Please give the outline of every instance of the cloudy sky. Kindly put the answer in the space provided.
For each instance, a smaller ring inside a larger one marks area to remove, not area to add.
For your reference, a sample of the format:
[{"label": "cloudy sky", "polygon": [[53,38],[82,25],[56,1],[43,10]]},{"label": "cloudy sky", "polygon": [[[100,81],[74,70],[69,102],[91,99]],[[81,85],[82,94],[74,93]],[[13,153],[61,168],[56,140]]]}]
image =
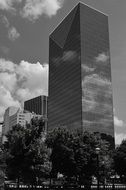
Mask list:
[{"label": "cloudy sky", "polygon": [[[49,52],[48,41],[49,35],[58,24],[64,17],[79,1],[79,0],[0,0],[0,71],[0,120],[2,120],[3,114],[6,108],[10,106],[23,106],[23,101],[41,94],[48,95],[48,56]],[[111,58],[112,70],[113,92],[114,102],[116,143],[120,143],[123,138],[126,138],[126,102],[125,98],[126,94],[126,38],[126,24],[125,20],[126,16],[126,0],[81,0],[83,2],[109,15],[109,30],[110,38]]]}]

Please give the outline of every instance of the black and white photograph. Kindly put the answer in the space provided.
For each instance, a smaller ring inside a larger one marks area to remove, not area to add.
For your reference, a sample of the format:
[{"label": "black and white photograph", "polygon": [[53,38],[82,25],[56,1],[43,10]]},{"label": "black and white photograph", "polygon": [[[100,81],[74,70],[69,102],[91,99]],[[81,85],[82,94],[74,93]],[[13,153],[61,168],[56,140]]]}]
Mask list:
[{"label": "black and white photograph", "polygon": [[0,190],[38,190],[93,190],[119,190],[126,189],[126,0],[20,0],[0,0]]}]

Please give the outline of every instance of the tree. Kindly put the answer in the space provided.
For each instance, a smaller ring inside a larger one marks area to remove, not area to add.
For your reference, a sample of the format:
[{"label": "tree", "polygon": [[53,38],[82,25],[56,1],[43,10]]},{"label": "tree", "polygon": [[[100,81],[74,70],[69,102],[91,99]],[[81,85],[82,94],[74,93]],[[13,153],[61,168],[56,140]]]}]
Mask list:
[{"label": "tree", "polygon": [[[71,132],[64,128],[58,128],[48,134],[47,136],[46,143],[48,147],[52,149],[51,159],[52,163],[52,175],[53,173],[56,178],[58,172],[62,173],[65,176],[67,176],[67,178],[74,177],[77,179],[80,184],[85,183],[85,184],[90,181],[91,181],[91,176],[94,175],[96,176],[97,161],[96,156],[96,147],[100,147],[99,164],[99,170],[103,171],[101,170],[107,171],[107,166],[111,167],[109,161],[107,164],[107,158],[110,158],[109,151],[109,143],[104,140],[102,140],[100,134],[95,134],[87,132],[82,133],[78,131],[74,132]],[[104,165],[103,163],[104,160]]]},{"label": "tree", "polygon": [[120,175],[121,178],[123,175],[126,177],[126,140],[123,140],[119,147],[117,147],[114,153],[113,160],[114,158],[114,165],[115,171],[116,171],[118,175]]},{"label": "tree", "polygon": [[[83,134],[79,134],[79,133],[76,134],[73,146],[74,150],[75,159],[76,163],[76,168],[79,180],[79,181],[82,185],[83,182],[85,185],[89,185],[92,179],[92,175],[97,176],[99,171],[100,180],[102,180],[101,177],[105,174],[105,170],[107,173],[108,169],[107,168],[109,163],[109,167],[110,167],[110,163],[107,159],[108,158],[110,158],[109,151],[109,145],[107,141],[101,139],[101,135],[99,133],[93,134],[95,133],[90,133],[85,131]],[[98,147],[100,148],[99,157],[99,168],[97,168],[97,161],[96,148]],[[107,160],[108,161],[108,165],[107,162]]]},{"label": "tree", "polygon": [[7,174],[9,178],[13,178],[14,179],[18,178],[18,180],[21,179],[26,182],[32,183],[31,182],[36,182],[36,177],[40,176],[40,173],[42,176],[41,167],[44,167],[45,163],[49,161],[49,156],[48,151],[43,141],[42,136],[43,126],[44,128],[44,123],[41,118],[40,120],[32,120],[32,124],[27,124],[26,127],[23,127],[19,125],[19,124],[15,126],[8,132],[7,137],[7,141],[4,146],[7,154],[7,160],[6,158],[7,168]]},{"label": "tree", "polygon": [[46,141],[47,147],[52,149],[52,151],[50,159],[52,163],[52,169],[51,173],[52,177],[56,177],[58,173],[59,172],[68,177],[68,178],[74,175],[75,173],[75,167],[74,154],[73,149],[67,144],[70,144],[71,138],[70,133],[64,128],[60,128],[56,129],[52,132],[47,135]]},{"label": "tree", "polygon": [[6,154],[4,153],[2,145],[0,147],[0,188],[1,190],[4,189],[4,185],[5,173],[6,163],[5,165]]}]

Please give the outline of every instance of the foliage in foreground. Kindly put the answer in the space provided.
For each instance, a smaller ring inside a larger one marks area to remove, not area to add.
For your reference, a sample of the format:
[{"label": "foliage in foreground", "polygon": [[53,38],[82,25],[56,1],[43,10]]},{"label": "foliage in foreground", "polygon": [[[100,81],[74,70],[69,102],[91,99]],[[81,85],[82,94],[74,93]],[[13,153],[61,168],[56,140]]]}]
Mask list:
[{"label": "foliage in foreground", "polygon": [[[51,156],[52,166],[52,170],[51,172],[53,177],[56,177],[57,173],[61,173],[69,179],[73,177],[81,184],[91,180],[91,176],[95,176],[99,175],[97,170],[99,165],[99,170],[100,178],[104,180],[105,175],[109,174],[111,167],[110,167],[112,163],[111,154],[109,150],[109,145],[107,141],[101,139],[101,138],[100,134],[93,134],[86,132],[82,133],[78,132],[74,133],[70,132],[63,128],[60,128],[56,129],[47,135],[46,143],[48,147],[52,150]],[[99,159],[99,163],[98,162],[96,152],[96,147],[100,147]]]},{"label": "foliage in foreground", "polygon": [[121,144],[119,144],[121,145],[117,147],[114,153],[113,160],[114,158],[114,165],[115,171],[116,171],[119,176],[120,174],[121,179],[123,175],[124,176],[125,176],[126,179],[126,140],[123,140]]},{"label": "foliage in foreground", "polygon": [[[14,126],[9,132],[7,136],[8,141],[5,143],[5,147],[4,151],[6,154],[6,165],[7,163],[6,172],[7,176],[11,179],[20,179],[25,182],[30,183],[36,183],[37,179],[44,178],[57,178],[58,173],[63,174],[65,180],[70,181],[71,179],[76,181],[77,183],[84,184],[91,182],[91,177],[94,176],[98,177],[98,173],[101,181],[104,181],[105,177],[110,175],[112,163],[113,163],[111,150],[110,145],[99,133],[94,134],[87,132],[82,133],[78,131],[74,132],[71,132],[64,128],[57,128],[53,131],[48,133],[45,142],[42,137],[43,128],[44,124],[42,120],[33,120],[31,125],[28,125],[24,128],[19,125]],[[99,147],[100,149],[99,155],[96,155],[96,148]]]},{"label": "foliage in foreground", "polygon": [[8,133],[7,137],[7,141],[5,144],[5,150],[7,157],[6,162],[7,166],[7,170],[6,173],[9,178],[16,179],[20,179],[26,182],[33,183],[35,182],[37,177],[49,175],[49,163],[48,165],[49,160],[49,156],[48,151],[43,141],[42,137],[42,133],[44,124],[42,120],[34,120],[33,119],[32,124],[28,124],[25,128],[19,125],[14,126]]}]

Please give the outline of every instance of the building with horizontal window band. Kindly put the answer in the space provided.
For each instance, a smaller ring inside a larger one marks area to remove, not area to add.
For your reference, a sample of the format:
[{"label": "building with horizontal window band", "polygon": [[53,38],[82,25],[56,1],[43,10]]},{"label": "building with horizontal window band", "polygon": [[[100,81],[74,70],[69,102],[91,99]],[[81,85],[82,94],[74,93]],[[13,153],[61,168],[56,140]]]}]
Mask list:
[{"label": "building with horizontal window band", "polygon": [[111,75],[110,52],[109,42],[108,19],[107,15],[84,4],[79,3],[64,19],[56,28],[50,35],[49,42],[49,87],[48,110],[48,130],[51,130],[59,126],[67,126],[69,130],[80,129],[83,131],[98,132],[109,136],[114,137],[113,109],[113,103],[112,88]]},{"label": "building with horizontal window band", "polygon": [[[37,115],[41,115],[42,118],[45,122],[45,133],[47,130],[47,119],[48,121],[47,115],[47,111],[48,97],[43,95],[42,95],[35,97],[24,102],[24,110],[28,111],[32,113],[35,113],[37,118]],[[35,119],[35,116],[34,117]]]}]

